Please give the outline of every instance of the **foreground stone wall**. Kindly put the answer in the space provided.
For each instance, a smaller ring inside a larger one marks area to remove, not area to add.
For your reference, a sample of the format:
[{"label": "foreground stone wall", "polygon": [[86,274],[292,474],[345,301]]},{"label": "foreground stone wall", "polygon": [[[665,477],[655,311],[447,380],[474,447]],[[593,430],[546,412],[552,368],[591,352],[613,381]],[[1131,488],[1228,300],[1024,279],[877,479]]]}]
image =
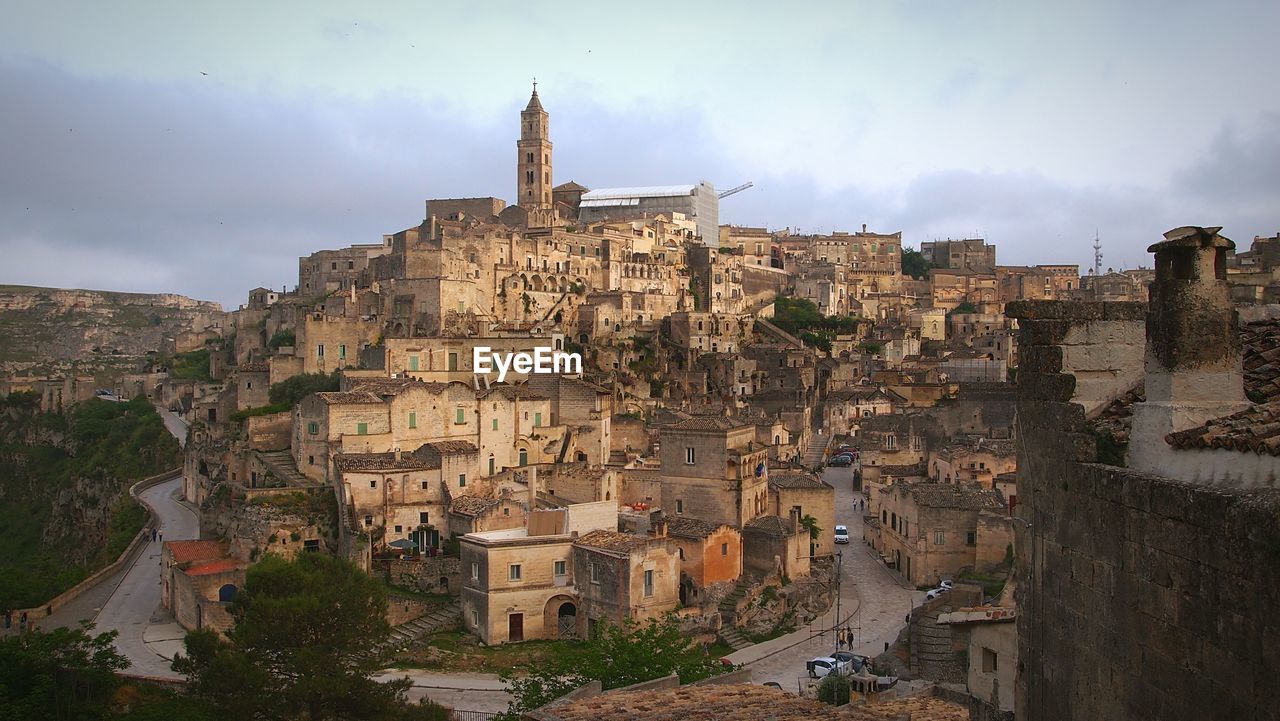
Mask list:
[{"label": "foreground stone wall", "polygon": [[1143,323],[1145,308],[1138,303],[1009,303],[1008,313],[1019,320],[1023,363],[1018,375],[1019,484],[1018,593],[1019,670],[1016,696],[1017,716],[1024,721],[1115,718],[1171,721],[1213,718],[1280,719],[1280,495],[1277,490],[1246,491],[1204,487],[1095,463],[1096,447],[1085,426],[1085,408],[1128,381],[1123,372],[1109,373],[1101,361],[1084,384],[1068,372],[1069,338],[1112,338],[1104,352],[1119,360],[1133,358],[1132,328]]}]

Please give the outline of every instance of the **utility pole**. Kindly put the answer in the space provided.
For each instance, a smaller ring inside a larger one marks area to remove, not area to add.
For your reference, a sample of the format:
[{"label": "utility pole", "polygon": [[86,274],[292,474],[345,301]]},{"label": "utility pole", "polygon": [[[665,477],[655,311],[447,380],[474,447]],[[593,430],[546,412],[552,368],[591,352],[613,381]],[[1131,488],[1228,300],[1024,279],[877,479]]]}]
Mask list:
[{"label": "utility pole", "polygon": [[833,624],[833,639],[838,639],[838,632],[841,621],[840,611],[841,601],[840,595],[842,563],[842,551],[837,551],[837,570],[835,582],[836,606],[836,615]]}]

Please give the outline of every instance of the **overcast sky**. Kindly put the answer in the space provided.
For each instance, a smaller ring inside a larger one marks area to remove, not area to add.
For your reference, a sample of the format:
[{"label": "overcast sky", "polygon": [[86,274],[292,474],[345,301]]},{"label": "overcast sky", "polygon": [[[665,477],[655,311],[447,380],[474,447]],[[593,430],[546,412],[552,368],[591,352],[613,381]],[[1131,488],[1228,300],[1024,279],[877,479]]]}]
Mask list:
[{"label": "overcast sky", "polygon": [[1150,264],[1144,248],[1175,225],[1218,225],[1245,250],[1254,236],[1280,232],[1280,106],[1274,49],[1280,2],[1247,2],[714,2],[526,2],[410,3],[208,3],[204,11],[183,3],[5,2],[0,46],[0,282],[185,294],[237,306],[251,287],[296,285],[298,255],[379,238],[419,223],[427,197],[514,196],[517,123],[534,75],[551,118],[555,179],[597,187],[713,181],[719,189],[754,180],[755,188],[721,202],[721,222],[803,229],[901,231],[908,247],[929,239],[980,235],[997,244],[999,263],[1091,263],[1093,234],[1100,231],[1107,266]]}]

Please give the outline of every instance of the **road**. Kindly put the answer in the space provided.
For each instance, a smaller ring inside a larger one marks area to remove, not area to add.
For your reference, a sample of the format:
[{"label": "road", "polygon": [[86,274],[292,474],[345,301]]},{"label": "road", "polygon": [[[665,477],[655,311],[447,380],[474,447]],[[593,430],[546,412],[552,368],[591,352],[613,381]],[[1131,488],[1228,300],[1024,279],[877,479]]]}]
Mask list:
[{"label": "road", "polygon": [[[157,540],[146,545],[98,613],[94,623],[97,632],[118,631],[115,646],[131,663],[130,673],[167,678],[180,678],[169,668],[170,662],[145,645],[143,636],[149,625],[163,622],[165,614],[161,607],[161,542]],[[182,491],[182,479],[181,475],[141,492],[140,498],[154,509],[160,522],[159,531],[163,540],[190,540],[199,538],[199,523],[196,513],[178,500]]]},{"label": "road", "polygon": [[[863,543],[863,511],[854,511],[853,500],[863,497],[852,490],[853,468],[828,468],[823,470],[822,479],[835,487],[835,523],[848,526],[850,543],[836,547],[841,554],[840,621],[855,632],[854,652],[870,656],[883,652],[885,642],[892,643],[904,626],[911,609],[923,599],[923,594],[904,582],[897,574],[886,568],[868,546]],[[731,661],[744,664],[752,670],[754,684],[773,680],[790,690],[797,689],[800,679],[806,676],[805,662],[815,657],[828,655],[837,648],[831,631],[836,619],[835,605],[829,612],[806,627],[786,636],[737,651],[728,657]]]}]

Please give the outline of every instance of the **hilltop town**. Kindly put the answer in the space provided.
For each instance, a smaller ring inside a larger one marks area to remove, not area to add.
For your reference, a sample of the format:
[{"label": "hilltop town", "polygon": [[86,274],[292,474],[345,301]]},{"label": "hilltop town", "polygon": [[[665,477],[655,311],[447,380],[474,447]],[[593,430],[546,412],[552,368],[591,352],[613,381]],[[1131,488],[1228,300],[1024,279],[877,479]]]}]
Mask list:
[{"label": "hilltop town", "polygon": [[[861,697],[932,690],[942,718],[1054,718],[1040,709],[1067,702],[1103,718],[1135,696],[1086,701],[1088,683],[1053,681],[1069,661],[1119,672],[1118,659],[1070,650],[1069,633],[1094,634],[1151,663],[1155,653],[1107,618],[1105,599],[1135,597],[1193,625],[1213,604],[1181,595],[1206,554],[1180,555],[1172,537],[1196,546],[1219,520],[1181,518],[1203,507],[1195,483],[1233,513],[1263,513],[1244,496],[1275,488],[1273,436],[1252,429],[1274,422],[1280,278],[1280,235],[1256,238],[1245,252],[1210,228],[1178,228],[1154,246],[1153,268],[1116,269],[1060,263],[1000,265],[996,246],[980,238],[907,239],[892,227],[813,233],[721,224],[719,206],[747,198],[707,183],[596,189],[554,179],[551,116],[535,88],[518,120],[513,203],[496,197],[426,199],[422,224],[300,258],[293,289],[254,288],[236,311],[194,305],[199,315],[108,379],[14,366],[0,391],[34,391],[49,411],[93,398],[145,398],[185,428],[180,500],[198,513],[197,533],[164,541],[159,603],[181,629],[230,629],[229,603],[262,557],[320,553],[346,559],[393,588],[392,642],[372,651],[449,666],[449,654],[429,649],[432,634],[456,628],[483,647],[591,637],[603,625],[675,616],[684,634],[786,689],[814,695],[819,676],[804,661],[845,649],[867,667]],[[1211,641],[1207,621],[1176,630],[1179,641],[1238,664],[1275,663],[1275,646],[1253,648],[1240,627],[1276,605],[1262,578],[1250,586],[1258,602],[1232,610],[1234,647]],[[1265,557],[1267,542],[1234,525],[1212,543],[1224,556]],[[496,372],[491,356],[573,354],[582,361],[547,373],[518,361]],[[705,688],[645,691],[659,703],[720,704]],[[1100,480],[1107,472],[1141,474],[1141,509]],[[1235,699],[1274,700],[1262,667]],[[1160,648],[1162,680],[1179,679],[1183,648]],[[1112,553],[1098,539],[1114,531],[1129,550]],[[542,718],[579,718],[572,704]],[[1087,520],[1063,520],[1082,503]]]}]

